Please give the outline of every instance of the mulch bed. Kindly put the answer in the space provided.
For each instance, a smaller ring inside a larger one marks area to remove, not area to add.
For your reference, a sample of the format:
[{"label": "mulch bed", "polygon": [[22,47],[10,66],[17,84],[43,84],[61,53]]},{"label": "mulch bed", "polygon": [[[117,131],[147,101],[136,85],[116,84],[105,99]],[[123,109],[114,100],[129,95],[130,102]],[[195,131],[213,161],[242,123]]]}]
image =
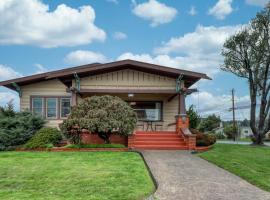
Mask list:
[{"label": "mulch bed", "polygon": [[33,152],[38,151],[38,152],[42,151],[53,152],[97,152],[104,151],[119,152],[123,152],[128,151],[128,148],[69,148],[58,147],[54,148],[42,148],[30,149],[26,149],[20,148],[16,149],[16,151],[20,151]]}]

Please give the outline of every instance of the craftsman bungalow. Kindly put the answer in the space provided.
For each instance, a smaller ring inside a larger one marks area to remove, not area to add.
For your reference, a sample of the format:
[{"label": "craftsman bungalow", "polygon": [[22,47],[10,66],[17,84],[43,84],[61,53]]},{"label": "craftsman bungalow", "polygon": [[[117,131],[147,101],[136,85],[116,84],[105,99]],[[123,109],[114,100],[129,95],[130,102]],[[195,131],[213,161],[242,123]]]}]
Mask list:
[{"label": "craftsman bungalow", "polygon": [[201,79],[211,79],[205,74],[194,72],[146,63],[130,60],[124,60],[104,64],[96,63],[39,74],[29,76],[0,82],[0,86],[4,86],[18,92],[20,97],[20,110],[29,110],[42,116],[47,119],[47,126],[57,127],[69,114],[72,106],[76,106],[82,99],[95,95],[103,95],[107,94],[111,95],[118,96],[130,104],[137,113],[138,118],[138,122],[135,136],[130,137],[129,142],[130,147],[146,148],[183,149],[189,148],[190,133],[188,130],[188,119],[185,108],[185,96],[197,90],[188,88]]}]

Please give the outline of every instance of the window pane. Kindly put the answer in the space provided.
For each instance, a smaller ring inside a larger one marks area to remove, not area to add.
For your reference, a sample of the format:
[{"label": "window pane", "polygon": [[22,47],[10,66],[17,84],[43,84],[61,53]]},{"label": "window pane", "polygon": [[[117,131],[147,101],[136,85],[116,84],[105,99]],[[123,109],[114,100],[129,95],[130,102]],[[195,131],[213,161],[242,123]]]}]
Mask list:
[{"label": "window pane", "polygon": [[32,101],[32,109],[33,113],[43,115],[43,99],[41,98],[33,98]]},{"label": "window pane", "polygon": [[67,117],[68,114],[70,114],[71,107],[70,100],[69,98],[62,98],[61,101],[61,116],[62,118]]},{"label": "window pane", "polygon": [[161,120],[161,102],[130,102],[131,107],[134,109],[137,114],[138,119],[141,120],[152,120],[154,121]]},{"label": "window pane", "polygon": [[56,118],[57,116],[57,99],[55,98],[47,98],[47,117],[50,118]]}]

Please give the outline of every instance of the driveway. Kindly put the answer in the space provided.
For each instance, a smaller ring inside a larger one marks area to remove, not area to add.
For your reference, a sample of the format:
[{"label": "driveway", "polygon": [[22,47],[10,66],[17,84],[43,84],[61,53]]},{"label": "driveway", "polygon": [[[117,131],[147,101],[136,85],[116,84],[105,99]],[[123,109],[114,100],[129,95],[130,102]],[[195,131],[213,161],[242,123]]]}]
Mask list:
[{"label": "driveway", "polygon": [[145,150],[142,153],[153,175],[158,183],[158,188],[155,194],[155,197],[161,200],[235,200],[270,200],[270,193],[265,192],[242,179],[194,155],[187,151],[173,151]]}]

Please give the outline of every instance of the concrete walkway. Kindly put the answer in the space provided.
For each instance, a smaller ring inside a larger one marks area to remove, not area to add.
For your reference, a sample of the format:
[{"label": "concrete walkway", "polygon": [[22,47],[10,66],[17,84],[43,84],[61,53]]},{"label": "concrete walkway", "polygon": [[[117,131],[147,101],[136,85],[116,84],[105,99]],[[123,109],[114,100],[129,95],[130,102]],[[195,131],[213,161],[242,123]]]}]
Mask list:
[{"label": "concrete walkway", "polygon": [[240,178],[194,155],[187,151],[173,151],[145,150],[142,153],[150,169],[158,183],[158,188],[154,196],[161,200],[270,200],[270,193],[263,191]]}]

